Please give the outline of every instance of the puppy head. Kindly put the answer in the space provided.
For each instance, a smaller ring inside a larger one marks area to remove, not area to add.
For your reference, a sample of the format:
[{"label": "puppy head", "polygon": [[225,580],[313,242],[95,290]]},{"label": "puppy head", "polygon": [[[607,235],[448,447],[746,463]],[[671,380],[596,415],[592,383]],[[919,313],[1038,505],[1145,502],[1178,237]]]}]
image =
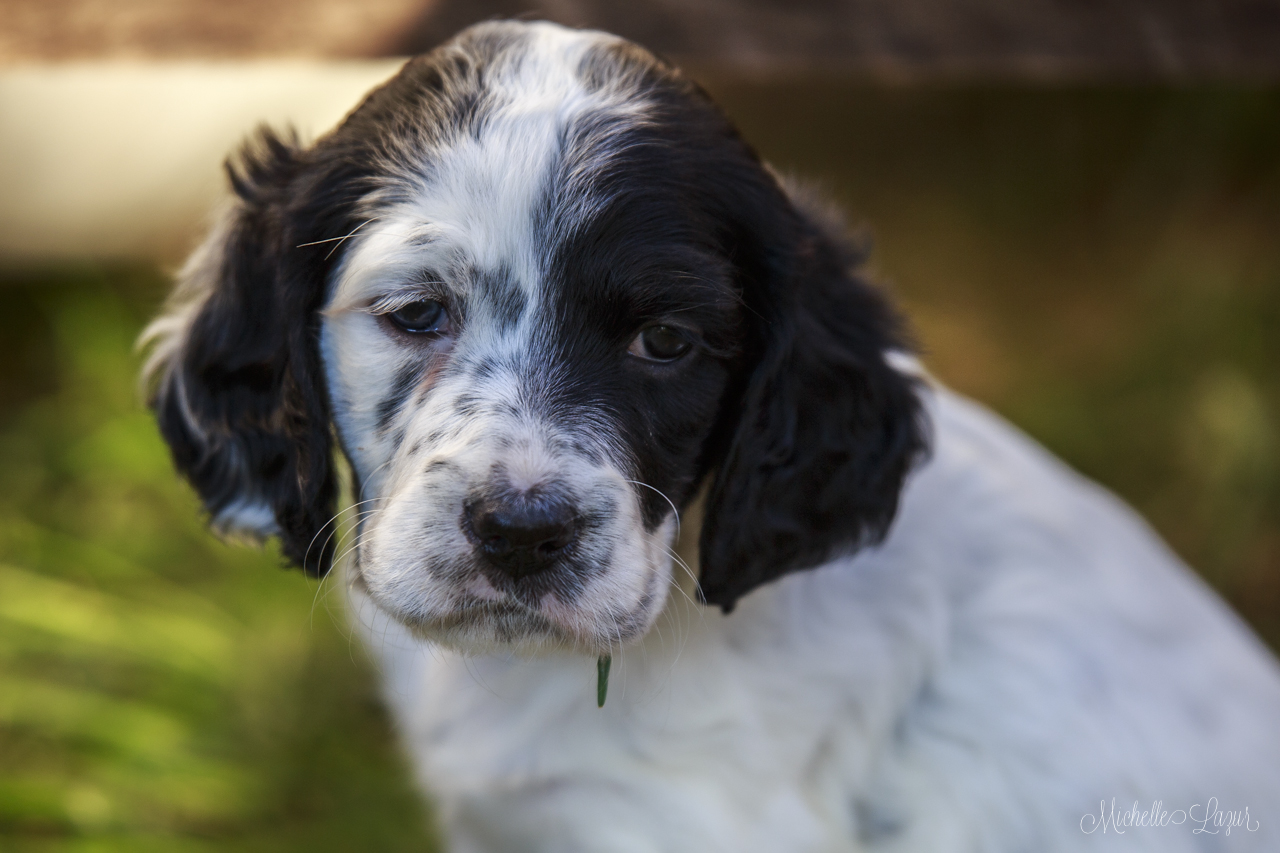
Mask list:
[{"label": "puppy head", "polygon": [[759,584],[876,540],[891,522],[904,474],[924,444],[912,382],[886,365],[885,354],[901,346],[892,310],[852,272],[860,257],[788,195],[700,90],[640,48],[610,36],[540,24],[497,23],[470,28],[371,94],[339,128],[307,150],[264,131],[230,170],[238,200],[183,272],[177,307],[153,326],[154,405],[177,465],[198,489],[218,527],[280,537],[286,557],[318,575],[329,569],[335,496],[331,435],[336,434],[356,479],[359,520],[353,575],[379,606],[423,635],[462,648],[566,646],[598,653],[645,632],[660,611],[672,580],[677,515],[704,482],[708,492],[700,544],[700,593],[725,609]]}]

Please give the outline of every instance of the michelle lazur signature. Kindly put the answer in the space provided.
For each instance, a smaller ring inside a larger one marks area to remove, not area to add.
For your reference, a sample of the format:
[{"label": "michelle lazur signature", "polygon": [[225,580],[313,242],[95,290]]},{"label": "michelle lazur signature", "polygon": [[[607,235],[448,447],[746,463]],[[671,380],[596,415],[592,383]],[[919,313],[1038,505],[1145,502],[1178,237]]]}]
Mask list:
[{"label": "michelle lazur signature", "polygon": [[1253,832],[1261,826],[1258,820],[1250,816],[1248,807],[1237,810],[1223,810],[1215,796],[1203,804],[1195,804],[1186,809],[1165,810],[1162,800],[1154,801],[1149,809],[1142,809],[1136,801],[1130,809],[1117,812],[1114,797],[1110,803],[1101,800],[1098,814],[1088,813],[1081,818],[1080,825],[1082,832],[1091,834],[1099,830],[1103,833],[1112,832],[1123,834],[1129,829],[1188,825],[1193,834],[1231,835],[1233,828]]}]

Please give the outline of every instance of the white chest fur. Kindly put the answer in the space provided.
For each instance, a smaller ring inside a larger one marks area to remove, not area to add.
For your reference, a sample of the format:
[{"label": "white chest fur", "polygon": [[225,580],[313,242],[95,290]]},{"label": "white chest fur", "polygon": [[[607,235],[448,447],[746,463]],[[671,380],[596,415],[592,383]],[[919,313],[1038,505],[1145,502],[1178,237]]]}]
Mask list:
[{"label": "white chest fur", "polygon": [[[875,550],[791,576],[752,593],[728,617],[676,595],[647,637],[615,656],[608,705],[595,708],[595,663],[586,657],[466,657],[418,642],[362,599],[352,600],[356,617],[384,668],[386,693],[423,785],[435,796],[452,848],[459,851],[928,851],[1259,851],[1280,849],[1280,675],[1274,660],[1209,590],[1120,502],[1070,471],[993,415],[942,390],[925,394],[934,434],[934,456],[911,478],[889,540]],[[1223,811],[1249,809],[1249,826],[1195,834],[1196,822],[1115,829],[1090,823],[1114,797],[1116,813],[1157,801],[1171,813],[1215,800]]]}]

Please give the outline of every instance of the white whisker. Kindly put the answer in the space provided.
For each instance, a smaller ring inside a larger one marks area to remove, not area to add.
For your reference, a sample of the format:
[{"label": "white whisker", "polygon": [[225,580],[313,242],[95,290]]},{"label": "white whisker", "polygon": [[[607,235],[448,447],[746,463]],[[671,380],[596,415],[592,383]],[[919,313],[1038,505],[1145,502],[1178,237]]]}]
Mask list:
[{"label": "white whisker", "polygon": [[354,235],[364,227],[372,222],[377,221],[377,217],[363,221],[344,236],[338,237],[330,238],[298,244],[295,248],[301,248],[319,245],[334,242],[335,244],[326,255],[325,258],[327,261],[341,244]]}]

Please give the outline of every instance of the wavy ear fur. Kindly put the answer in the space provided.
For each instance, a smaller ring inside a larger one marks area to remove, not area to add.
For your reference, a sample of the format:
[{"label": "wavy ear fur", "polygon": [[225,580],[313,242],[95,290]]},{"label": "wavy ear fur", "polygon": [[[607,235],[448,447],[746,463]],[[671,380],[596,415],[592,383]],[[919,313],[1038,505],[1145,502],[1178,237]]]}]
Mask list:
[{"label": "wavy ear fur", "polygon": [[323,294],[324,269],[314,268],[321,253],[302,259],[290,254],[296,236],[289,226],[288,187],[299,171],[300,149],[265,129],[245,146],[238,163],[227,167],[237,199],[181,273],[173,307],[143,334],[154,347],[146,368],[153,387],[149,399],[176,466],[200,494],[215,527],[226,533],[279,537],[285,557],[312,574],[323,575],[331,564],[333,548],[320,533],[333,515],[336,493],[329,414],[318,349],[318,310]]},{"label": "wavy ear fur", "polygon": [[741,395],[721,440],[722,454],[711,481],[700,544],[701,592],[705,601],[729,611],[745,592],[785,574],[819,565],[835,556],[881,540],[895,515],[904,477],[927,443],[914,381],[888,365],[885,355],[905,348],[901,324],[885,298],[855,273],[862,254],[851,247],[830,214],[800,209],[795,192],[789,198],[781,192],[768,203],[780,209],[761,211],[739,239],[745,267],[744,295],[755,341]]}]

